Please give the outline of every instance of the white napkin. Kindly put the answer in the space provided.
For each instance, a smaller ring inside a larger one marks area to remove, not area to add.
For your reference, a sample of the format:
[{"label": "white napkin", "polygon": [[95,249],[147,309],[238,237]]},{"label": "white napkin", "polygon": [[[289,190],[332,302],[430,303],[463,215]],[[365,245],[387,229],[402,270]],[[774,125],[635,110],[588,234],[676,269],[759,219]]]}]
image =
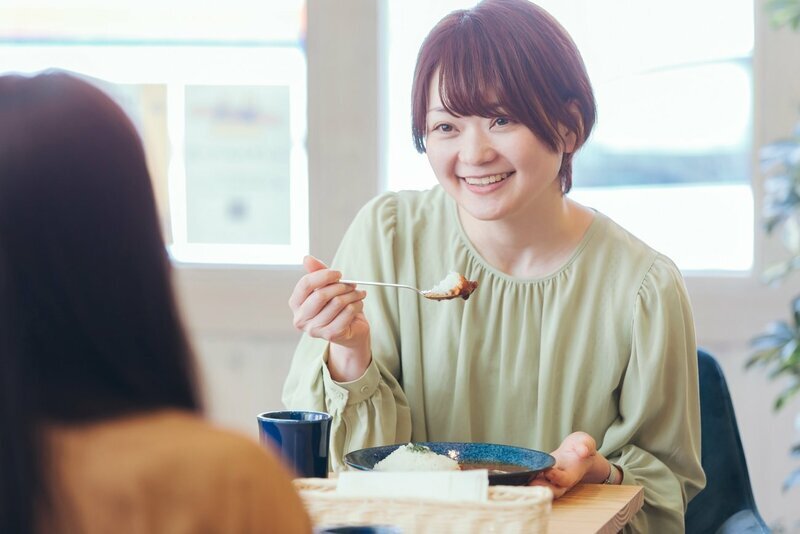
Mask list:
[{"label": "white napkin", "polygon": [[360,497],[406,497],[447,501],[464,501],[485,502],[488,498],[488,470],[469,470],[468,471],[404,472],[349,471],[339,472],[337,479],[337,494]]}]

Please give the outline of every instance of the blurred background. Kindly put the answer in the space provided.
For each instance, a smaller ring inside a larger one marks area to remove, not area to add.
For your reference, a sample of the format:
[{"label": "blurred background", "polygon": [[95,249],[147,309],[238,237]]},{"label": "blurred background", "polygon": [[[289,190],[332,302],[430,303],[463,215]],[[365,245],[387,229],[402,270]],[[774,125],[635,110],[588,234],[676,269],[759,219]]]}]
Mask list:
[{"label": "blurred background", "polygon": [[[468,0],[191,0],[0,0],[0,73],[62,68],[88,76],[109,91],[129,112],[144,139],[165,234],[174,263],[183,311],[199,358],[209,413],[218,422],[256,436],[255,413],[280,407],[280,391],[297,338],[286,302],[301,272],[299,261],[309,252],[329,262],[346,227],[359,207],[381,191],[429,188],[436,183],[424,157],[413,151],[410,123],[410,85],[416,53],[426,33],[446,12],[476,4]],[[800,115],[800,32],[773,26],[774,13],[760,0],[540,0],[572,35],[583,55],[596,92],[599,114],[595,133],[575,161],[573,197],[604,212],[676,262],[684,273],[694,308],[699,344],[718,358],[728,378],[759,507],[767,522],[800,532],[800,486],[782,490],[785,479],[800,463],[788,451],[800,438],[800,395],[790,396],[778,412],[772,404],[787,383],[743,366],[752,352],[748,342],[774,320],[792,322],[791,297],[800,293],[799,277],[785,277],[781,284],[765,285],[761,273],[786,255],[785,241],[765,233],[763,200],[770,187],[758,162],[761,148],[791,135]]]}]

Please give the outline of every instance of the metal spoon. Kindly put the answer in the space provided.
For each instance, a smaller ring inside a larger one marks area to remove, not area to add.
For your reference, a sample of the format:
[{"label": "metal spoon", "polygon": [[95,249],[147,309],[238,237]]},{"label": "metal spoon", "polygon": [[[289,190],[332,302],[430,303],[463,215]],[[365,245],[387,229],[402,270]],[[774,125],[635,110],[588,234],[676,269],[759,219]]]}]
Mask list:
[{"label": "metal spoon", "polygon": [[466,300],[471,293],[477,286],[477,282],[467,282],[473,285],[464,293],[456,289],[446,292],[438,292],[431,290],[421,290],[409,285],[389,283],[341,279],[339,282],[342,283],[356,285],[366,285],[386,287],[393,287],[411,290],[416,292],[422,297],[433,300],[448,300],[460,297]]}]

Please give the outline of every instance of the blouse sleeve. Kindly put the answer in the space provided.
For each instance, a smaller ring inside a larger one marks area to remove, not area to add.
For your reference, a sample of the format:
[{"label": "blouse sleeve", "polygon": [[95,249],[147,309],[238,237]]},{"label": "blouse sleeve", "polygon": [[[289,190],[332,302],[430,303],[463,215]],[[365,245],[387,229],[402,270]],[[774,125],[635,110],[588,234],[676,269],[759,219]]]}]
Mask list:
[{"label": "blouse sleeve", "polygon": [[[368,287],[363,311],[370,325],[372,361],[363,375],[352,382],[340,383],[331,378],[327,366],[328,342],[304,334],[296,350],[283,391],[283,402],[289,409],[310,409],[328,412],[333,416],[331,434],[331,467],[338,471],[344,467],[343,457],[348,452],[362,448],[409,441],[411,434],[411,420],[408,402],[401,386],[400,352],[398,330],[398,305],[395,292],[383,291],[370,291]],[[373,200],[361,210],[346,233],[332,264],[333,268],[341,271],[346,278],[363,280],[392,282],[396,280],[394,248],[396,215],[396,198],[391,192]]]},{"label": "blouse sleeve", "polygon": [[665,257],[659,255],[645,277],[636,297],[632,328],[632,350],[628,367],[624,375],[619,398],[619,419],[606,431],[600,451],[623,470],[623,483],[640,485],[645,488],[644,513],[639,513],[626,530],[633,532],[683,532],[684,514],[688,501],[704,487],[705,479],[700,460],[700,417],[696,341],[690,304],[679,270]]}]

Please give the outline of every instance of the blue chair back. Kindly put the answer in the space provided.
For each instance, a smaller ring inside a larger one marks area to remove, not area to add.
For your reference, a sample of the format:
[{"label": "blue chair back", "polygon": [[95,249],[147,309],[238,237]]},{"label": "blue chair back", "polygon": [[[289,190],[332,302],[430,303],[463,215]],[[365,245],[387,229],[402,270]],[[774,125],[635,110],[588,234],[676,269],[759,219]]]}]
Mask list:
[{"label": "blue chair back", "polygon": [[724,534],[743,533],[768,533],[769,530],[758,512],[753,495],[745,457],[730,395],[722,370],[716,360],[704,350],[698,350],[699,386],[701,414],[702,463],[707,479],[707,486],[689,502],[685,518],[686,534],[711,533]]}]

